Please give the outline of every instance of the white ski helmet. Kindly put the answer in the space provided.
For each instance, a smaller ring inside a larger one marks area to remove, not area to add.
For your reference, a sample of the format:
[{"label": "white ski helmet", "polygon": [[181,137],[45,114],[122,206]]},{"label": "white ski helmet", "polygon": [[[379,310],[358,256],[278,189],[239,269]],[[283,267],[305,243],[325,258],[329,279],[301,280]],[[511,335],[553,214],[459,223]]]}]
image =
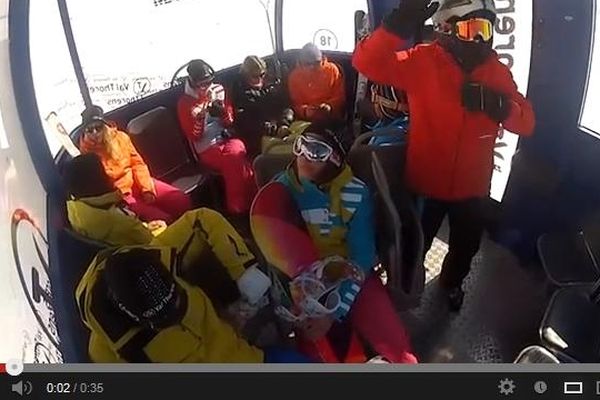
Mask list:
[{"label": "white ski helmet", "polygon": [[476,11],[487,10],[495,14],[498,13],[494,4],[494,0],[438,0],[440,4],[439,8],[432,18],[434,26],[447,22],[451,18],[456,17],[461,18],[468,14]]}]

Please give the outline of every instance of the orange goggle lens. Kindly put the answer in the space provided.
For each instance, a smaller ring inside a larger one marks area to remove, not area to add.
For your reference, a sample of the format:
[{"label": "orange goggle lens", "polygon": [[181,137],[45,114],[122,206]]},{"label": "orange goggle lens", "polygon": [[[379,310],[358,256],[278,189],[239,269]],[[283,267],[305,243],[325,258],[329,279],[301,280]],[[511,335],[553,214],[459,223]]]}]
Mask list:
[{"label": "orange goggle lens", "polygon": [[460,40],[467,41],[474,41],[480,39],[486,42],[492,39],[493,33],[493,25],[488,19],[481,19],[472,19],[464,21],[459,21],[455,23],[455,34]]}]

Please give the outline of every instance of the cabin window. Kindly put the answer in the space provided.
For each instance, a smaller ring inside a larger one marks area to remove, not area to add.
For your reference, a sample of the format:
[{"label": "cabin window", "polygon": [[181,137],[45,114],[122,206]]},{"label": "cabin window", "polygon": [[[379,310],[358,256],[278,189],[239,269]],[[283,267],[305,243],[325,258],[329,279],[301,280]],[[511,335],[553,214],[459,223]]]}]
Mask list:
[{"label": "cabin window", "polygon": [[[532,50],[533,22],[533,0],[497,0],[496,5],[498,14],[494,35],[494,48],[498,54],[500,61],[506,64],[510,69],[519,90],[522,94],[526,95],[528,90]],[[494,167],[490,194],[491,198],[499,202],[503,200],[508,183],[512,168],[512,159],[518,148],[519,136],[508,131],[503,131],[502,138],[498,140],[495,150]]]},{"label": "cabin window", "polygon": [[5,150],[9,148],[9,145],[7,136],[6,131],[4,126],[4,122],[2,117],[2,113],[0,111],[0,150]]},{"label": "cabin window", "polygon": [[30,31],[30,50],[31,64],[36,100],[45,135],[52,155],[55,156],[63,146],[71,149],[75,148],[67,135],[81,123],[80,113],[84,107],[83,101],[77,81],[64,33],[57,3],[56,1],[40,0],[31,0],[30,5],[29,27]]},{"label": "cabin window", "polygon": [[83,69],[93,102],[109,111],[168,88],[175,71],[191,59],[201,58],[211,64],[216,71],[240,64],[247,55],[267,56],[273,53],[273,49],[267,15],[274,21],[274,0],[222,0],[214,1],[180,0],[67,0],[72,26]]},{"label": "cabin window", "polygon": [[368,12],[368,0],[283,0],[283,42],[285,50],[300,48],[310,41],[325,51],[353,52],[355,45],[355,36],[354,15],[357,10]]},{"label": "cabin window", "polygon": [[592,37],[591,58],[591,63],[589,69],[588,81],[586,95],[584,101],[582,114],[580,123],[583,128],[590,133],[600,138],[600,113],[597,111],[600,110],[600,3],[595,5],[594,33]]}]

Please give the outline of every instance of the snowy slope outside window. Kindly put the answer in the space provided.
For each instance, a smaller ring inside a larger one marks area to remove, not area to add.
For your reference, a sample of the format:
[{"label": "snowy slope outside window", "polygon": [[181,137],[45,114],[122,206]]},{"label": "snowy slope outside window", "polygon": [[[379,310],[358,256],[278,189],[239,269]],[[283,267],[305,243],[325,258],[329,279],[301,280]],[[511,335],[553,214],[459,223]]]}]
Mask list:
[{"label": "snowy slope outside window", "polygon": [[30,51],[32,71],[36,100],[48,145],[53,157],[64,146],[72,150],[73,145],[66,133],[70,132],[80,124],[81,120],[80,114],[83,109],[84,105],[72,63],[64,33],[57,3],[56,1],[40,0],[30,0]]},{"label": "snowy slope outside window", "polygon": [[107,111],[120,107],[169,87],[171,79],[176,70],[191,59],[200,58],[208,62],[216,71],[240,64],[247,55],[267,56],[273,53],[272,44],[265,5],[273,22],[274,18],[274,0],[222,0],[216,1],[194,0],[161,1],[155,0],[68,0],[68,5],[76,43],[93,102],[101,106]]},{"label": "snowy slope outside window", "polygon": [[593,39],[592,58],[589,74],[586,98],[585,99],[581,121],[582,127],[596,136],[600,137],[600,50],[600,5],[596,1],[595,20],[595,30]]},{"label": "snowy slope outside window", "polygon": [[354,15],[357,10],[368,12],[368,2],[363,0],[283,0],[283,41],[285,50],[302,48],[307,43],[312,42],[323,50],[345,52],[353,52],[355,45],[355,38]]}]

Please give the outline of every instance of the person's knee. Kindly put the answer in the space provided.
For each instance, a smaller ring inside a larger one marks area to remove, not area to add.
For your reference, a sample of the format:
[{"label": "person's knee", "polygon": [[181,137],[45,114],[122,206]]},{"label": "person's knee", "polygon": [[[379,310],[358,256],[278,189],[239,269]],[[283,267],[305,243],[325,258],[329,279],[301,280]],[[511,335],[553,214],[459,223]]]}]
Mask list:
[{"label": "person's knee", "polygon": [[187,209],[185,210],[187,210],[191,209],[192,205],[192,201],[190,196],[181,191],[177,193],[176,197],[176,201],[179,207]]},{"label": "person's knee", "polygon": [[247,151],[246,146],[242,140],[234,138],[235,139],[230,139],[226,146],[226,150],[224,153],[225,156],[233,158],[232,157],[245,159],[247,155]]},{"label": "person's knee", "polygon": [[160,205],[167,209],[175,209],[178,211],[189,211],[192,207],[192,201],[190,196],[179,190],[177,190],[164,194],[157,199]]}]

